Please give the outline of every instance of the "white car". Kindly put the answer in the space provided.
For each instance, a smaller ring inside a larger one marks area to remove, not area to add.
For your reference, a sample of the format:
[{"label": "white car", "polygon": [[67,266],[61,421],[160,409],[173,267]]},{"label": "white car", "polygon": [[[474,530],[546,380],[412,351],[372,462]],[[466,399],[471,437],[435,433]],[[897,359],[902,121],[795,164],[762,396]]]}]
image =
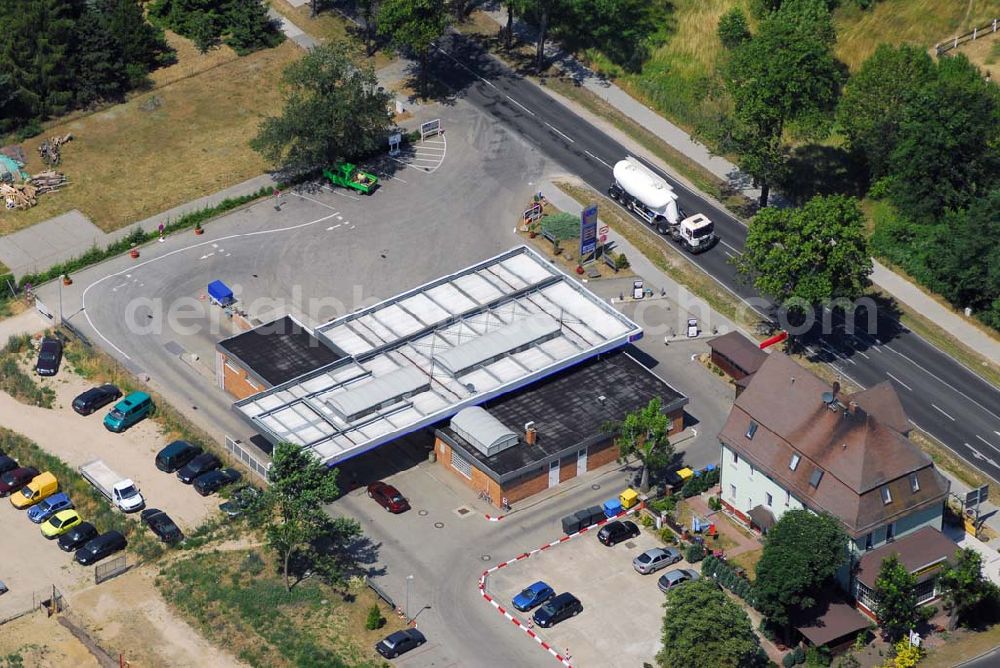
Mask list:
[{"label": "white car", "polygon": [[689,318],[687,322],[687,338],[694,338],[699,335],[698,322],[696,318]]}]

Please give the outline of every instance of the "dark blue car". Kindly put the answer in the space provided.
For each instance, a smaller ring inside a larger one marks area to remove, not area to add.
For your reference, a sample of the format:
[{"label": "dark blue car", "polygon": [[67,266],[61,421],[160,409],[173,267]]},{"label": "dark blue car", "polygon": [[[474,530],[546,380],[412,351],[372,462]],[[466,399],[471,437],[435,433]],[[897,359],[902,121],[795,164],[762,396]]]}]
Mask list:
[{"label": "dark blue car", "polygon": [[64,493],[56,493],[44,499],[29,509],[27,513],[29,519],[36,524],[40,524],[48,519],[56,513],[65,510],[73,508],[73,504],[69,497]]},{"label": "dark blue car", "polygon": [[523,590],[513,598],[512,603],[515,608],[520,611],[526,612],[547,601],[554,595],[554,590],[543,581],[538,581]]}]

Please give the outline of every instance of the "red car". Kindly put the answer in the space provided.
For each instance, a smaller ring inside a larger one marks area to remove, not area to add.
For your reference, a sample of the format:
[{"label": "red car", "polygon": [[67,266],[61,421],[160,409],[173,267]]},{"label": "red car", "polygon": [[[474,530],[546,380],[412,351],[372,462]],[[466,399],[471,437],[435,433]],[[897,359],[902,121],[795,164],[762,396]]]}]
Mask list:
[{"label": "red car", "polygon": [[410,506],[406,498],[394,487],[383,482],[379,481],[371,484],[367,487],[368,496],[372,498],[389,512],[398,514],[410,509]]},{"label": "red car", "polygon": [[36,468],[29,467],[24,467],[11,470],[5,473],[0,476],[0,497],[7,496],[28,484],[33,478],[39,474]]}]

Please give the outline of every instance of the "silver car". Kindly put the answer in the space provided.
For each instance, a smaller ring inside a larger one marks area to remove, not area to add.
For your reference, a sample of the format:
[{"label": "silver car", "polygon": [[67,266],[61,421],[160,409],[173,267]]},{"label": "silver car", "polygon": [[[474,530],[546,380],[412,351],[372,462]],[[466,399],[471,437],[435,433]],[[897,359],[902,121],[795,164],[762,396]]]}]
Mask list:
[{"label": "silver car", "polygon": [[665,593],[682,585],[700,578],[700,574],[695,571],[688,569],[674,569],[661,576],[658,580],[658,588]]},{"label": "silver car", "polygon": [[681,560],[681,556],[678,550],[671,548],[652,548],[635,557],[632,563],[635,570],[641,574],[649,574],[669,565],[673,565]]}]

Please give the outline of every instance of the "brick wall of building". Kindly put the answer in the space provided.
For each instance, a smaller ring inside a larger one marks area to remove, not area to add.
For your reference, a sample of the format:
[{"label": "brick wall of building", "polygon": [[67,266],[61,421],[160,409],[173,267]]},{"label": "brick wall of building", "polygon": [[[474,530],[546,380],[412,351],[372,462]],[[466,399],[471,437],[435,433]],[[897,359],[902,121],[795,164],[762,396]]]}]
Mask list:
[{"label": "brick wall of building", "polygon": [[587,464],[587,470],[590,471],[615,461],[618,455],[618,449],[610,438],[609,440],[601,444],[593,445],[588,449]]},{"label": "brick wall of building", "polygon": [[576,456],[570,455],[562,458],[560,462],[559,482],[562,483],[575,477],[577,472],[577,460]]},{"label": "brick wall of building", "polygon": [[683,409],[679,409],[674,412],[669,414],[669,417],[671,421],[671,425],[669,435],[674,435],[684,430]]},{"label": "brick wall of building", "polygon": [[548,474],[546,469],[540,466],[537,473],[529,474],[508,482],[505,488],[505,494],[511,504],[523,500],[548,488]]},{"label": "brick wall of building", "polygon": [[234,362],[229,360],[223,354],[223,362],[222,366],[223,374],[223,386],[226,391],[238,400],[251,396],[258,393],[264,389],[263,385],[257,383],[249,377],[246,371]]}]

